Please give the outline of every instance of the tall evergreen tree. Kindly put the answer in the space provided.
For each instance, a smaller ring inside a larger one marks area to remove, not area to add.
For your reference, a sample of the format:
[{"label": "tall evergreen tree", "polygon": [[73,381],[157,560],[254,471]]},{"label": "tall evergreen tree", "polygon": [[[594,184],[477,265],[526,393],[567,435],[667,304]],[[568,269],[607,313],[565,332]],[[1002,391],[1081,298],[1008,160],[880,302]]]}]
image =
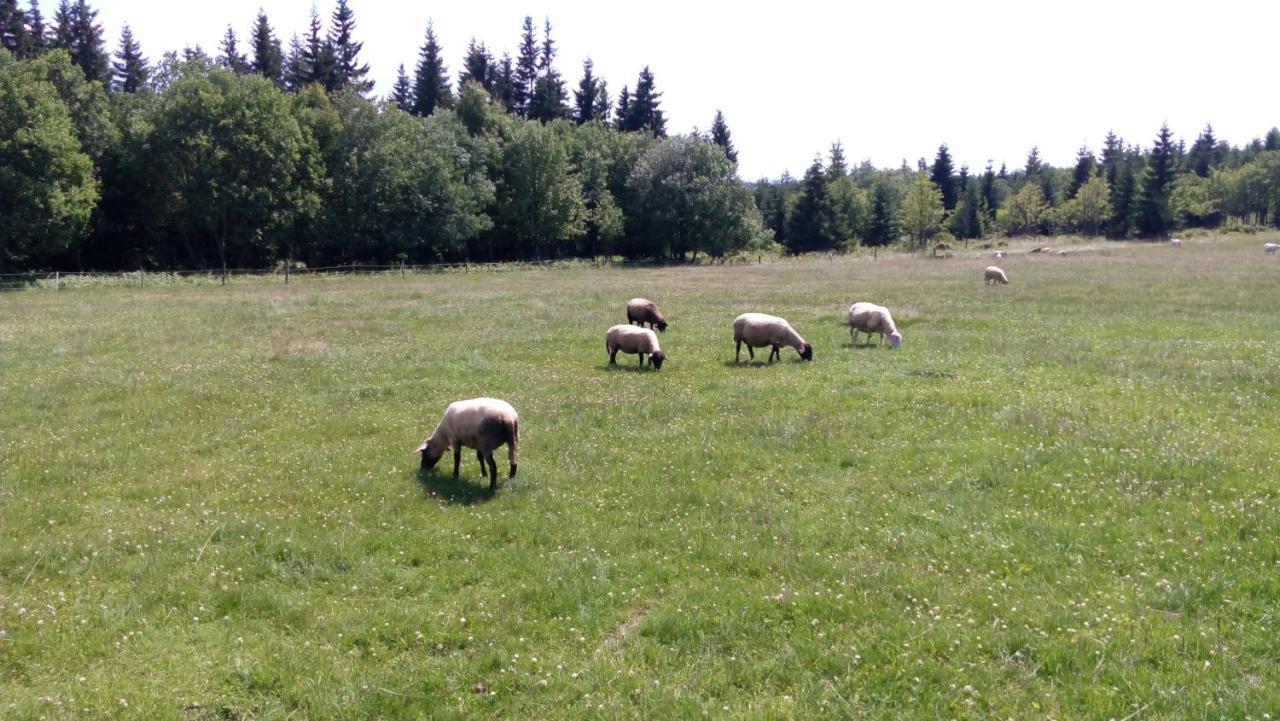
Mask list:
[{"label": "tall evergreen tree", "polygon": [[594,116],[605,124],[609,123],[611,108],[611,100],[608,89],[607,83],[603,78],[598,81],[596,97],[594,102],[593,111]]},{"label": "tall evergreen tree", "polygon": [[538,64],[537,68],[539,72],[545,73],[552,68],[556,52],[554,43],[551,37],[551,31],[552,27],[548,18],[544,18],[544,37],[538,60]]},{"label": "tall evergreen tree", "polygon": [[998,208],[998,200],[995,187],[996,176],[993,170],[993,163],[989,160],[985,170],[983,174],[980,189],[982,199],[988,214],[993,218]]},{"label": "tall evergreen tree", "polygon": [[87,79],[101,81],[105,83],[109,81],[112,70],[108,55],[104,48],[103,32],[101,27],[96,21],[98,12],[89,7],[86,0],[79,0],[69,10],[70,43],[69,48],[73,60],[82,69]]},{"label": "tall evergreen tree", "polygon": [[1280,128],[1273,127],[1266,133],[1263,145],[1264,150],[1271,151],[1280,150]]},{"label": "tall evergreen tree", "polygon": [[283,84],[286,89],[293,92],[301,90],[308,83],[307,76],[308,72],[305,59],[305,50],[297,34],[290,37],[289,50],[284,59],[282,73]]},{"label": "tall evergreen tree", "polygon": [[1220,164],[1219,149],[1211,125],[1207,125],[1193,145],[1186,158],[1186,165],[1188,170],[1200,177],[1208,177],[1210,169]]},{"label": "tall evergreen tree", "polygon": [[527,115],[530,119],[546,122],[572,116],[572,110],[569,106],[567,92],[561,77],[553,68],[548,68],[537,80],[534,87],[534,93],[528,104]]},{"label": "tall evergreen tree", "polygon": [[452,107],[452,93],[449,86],[448,72],[441,56],[441,49],[434,32],[433,23],[428,22],[425,41],[421,49],[415,77],[413,112],[420,116],[429,116],[439,107]]},{"label": "tall evergreen tree", "polygon": [[391,99],[398,108],[406,112],[412,112],[413,108],[413,93],[411,84],[406,72],[403,64],[399,64],[397,72],[397,77],[393,89]]},{"label": "tall evergreen tree", "polygon": [[574,91],[574,121],[580,125],[596,118],[597,99],[599,86],[599,81],[593,74],[593,60],[589,56],[583,63],[583,76],[579,84],[578,89]]},{"label": "tall evergreen tree", "polygon": [[711,130],[711,136],[713,143],[723,148],[726,155],[730,161],[737,164],[738,156],[731,139],[731,134],[722,112],[717,110],[713,122]]},{"label": "tall evergreen tree", "polygon": [[462,88],[467,81],[473,81],[491,92],[494,90],[495,79],[492,75],[493,59],[483,42],[478,44],[473,36],[469,42],[463,64],[463,70],[459,73],[458,87]]},{"label": "tall evergreen tree", "polygon": [[1024,171],[1024,176],[1030,181],[1031,178],[1039,178],[1043,171],[1044,167],[1038,150],[1038,146],[1033,146],[1028,154]]},{"label": "tall evergreen tree", "polygon": [[809,167],[801,184],[801,192],[789,219],[786,235],[787,250],[794,253],[828,250],[836,248],[843,239],[839,235],[839,223],[835,207],[829,192],[828,183],[820,158],[815,157],[813,164]]},{"label": "tall evergreen tree", "polygon": [[248,74],[251,69],[249,61],[238,49],[238,40],[232,27],[228,25],[220,46],[220,55],[218,59],[221,65],[237,74]]},{"label": "tall evergreen tree", "polygon": [[510,108],[521,115],[527,116],[527,106],[533,95],[534,87],[538,77],[539,50],[531,16],[526,16],[523,23],[521,39],[515,66],[513,92],[513,104]]},{"label": "tall evergreen tree", "polygon": [[275,36],[267,16],[263,10],[259,9],[255,22],[252,34],[252,45],[253,57],[251,65],[252,71],[269,79],[278,85],[283,84],[283,54],[280,41]]},{"label": "tall evergreen tree", "polygon": [[848,175],[848,167],[842,143],[838,140],[832,144],[829,151],[828,162],[826,172],[826,176],[829,182],[833,182]]},{"label": "tall evergreen tree", "polygon": [[307,37],[297,64],[300,77],[303,85],[317,83],[329,90],[335,89],[334,76],[334,55],[333,48],[322,33],[322,24],[317,11],[313,6],[310,17]]},{"label": "tall evergreen tree", "polygon": [[117,92],[134,93],[146,87],[149,74],[148,64],[142,53],[139,45],[135,40],[129,25],[125,23],[121,32],[120,45],[117,55],[118,60],[113,64],[115,77],[113,87]]},{"label": "tall evergreen tree", "polygon": [[514,111],[517,107],[516,86],[514,65],[509,55],[504,53],[501,61],[492,68],[490,73],[493,78],[493,93],[496,99],[509,111]]},{"label": "tall evergreen tree", "polygon": [[48,48],[49,41],[43,16],[40,10],[38,0],[30,0],[26,15],[27,19],[27,29],[26,34],[27,44],[25,53],[20,53],[21,57],[30,58],[38,56]]},{"label": "tall evergreen tree", "polygon": [[1089,180],[1097,164],[1097,159],[1091,150],[1086,146],[1082,146],[1078,151],[1071,184],[1067,194],[1067,198],[1074,198],[1080,187]]},{"label": "tall evergreen tree", "polygon": [[631,98],[628,86],[624,85],[618,99],[615,111],[614,125],[619,130],[626,130],[626,124],[630,110]]},{"label": "tall evergreen tree", "polygon": [[897,209],[891,190],[884,181],[880,180],[874,184],[871,217],[868,223],[864,243],[869,246],[886,246],[897,241],[901,232],[901,227],[898,217]]},{"label": "tall evergreen tree", "polygon": [[337,0],[337,4],[332,14],[327,44],[332,48],[333,66],[332,90],[349,88],[360,94],[367,94],[373,87],[373,82],[367,79],[369,66],[360,62],[359,55],[364,43],[355,41],[354,34],[356,24],[353,12],[349,6],[348,0]]},{"label": "tall evergreen tree", "polygon": [[18,5],[17,0],[0,0],[0,46],[17,56],[25,56],[30,44],[27,25],[26,14]]},{"label": "tall evergreen tree", "polygon": [[656,91],[654,76],[647,65],[641,72],[637,80],[637,86],[631,98],[622,131],[644,131],[656,137],[666,137],[666,123],[664,115],[660,108],[661,92]]},{"label": "tall evergreen tree", "polygon": [[957,193],[954,176],[954,165],[947,146],[944,142],[939,148],[929,175],[930,179],[941,191],[944,210],[949,211],[954,210],[957,199]]},{"label": "tall evergreen tree", "polygon": [[1148,158],[1146,171],[1143,177],[1142,191],[1137,210],[1137,222],[1139,232],[1148,237],[1158,237],[1172,228],[1172,217],[1169,206],[1169,194],[1176,171],[1174,153],[1174,145],[1171,132],[1166,122],[1162,127]]},{"label": "tall evergreen tree", "polygon": [[52,35],[49,40],[51,47],[65,49],[70,53],[73,49],[74,40],[73,19],[73,7],[69,0],[60,0],[54,16]]}]

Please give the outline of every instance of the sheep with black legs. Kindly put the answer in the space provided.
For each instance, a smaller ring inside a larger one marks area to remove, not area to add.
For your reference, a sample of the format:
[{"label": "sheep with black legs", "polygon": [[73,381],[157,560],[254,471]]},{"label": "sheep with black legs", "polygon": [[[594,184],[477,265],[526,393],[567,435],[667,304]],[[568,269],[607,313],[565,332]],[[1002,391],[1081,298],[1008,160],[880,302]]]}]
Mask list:
[{"label": "sheep with black legs", "polygon": [[1002,269],[996,266],[988,266],[984,272],[984,284],[988,285],[997,284],[1009,284],[1008,277]]},{"label": "sheep with black legs", "polygon": [[606,351],[610,356],[609,365],[616,365],[616,356],[619,351],[639,355],[639,365],[643,367],[647,356],[654,369],[659,371],[666,357],[665,353],[661,350],[657,336],[652,330],[631,325],[618,324],[609,328],[606,334]]},{"label": "sheep with black legs", "polygon": [[647,322],[651,328],[656,328],[659,332],[663,332],[667,329],[668,325],[663,316],[654,302],[644,298],[633,298],[627,302],[626,310],[628,323],[635,323],[642,327]]},{"label": "sheep with black legs", "polygon": [[902,334],[896,329],[896,325],[888,308],[883,306],[867,302],[856,302],[849,307],[848,314],[851,336],[851,341],[856,347],[856,340],[859,332],[867,333],[868,342],[873,334],[880,334],[880,345],[882,346],[887,335],[891,348],[897,348],[902,343]]},{"label": "sheep with black legs", "polygon": [[754,347],[771,347],[768,362],[772,363],[775,357],[780,358],[780,348],[784,346],[793,347],[802,359],[808,361],[813,359],[813,347],[799,335],[784,318],[761,313],[744,313],[736,318],[733,323],[733,330],[735,345],[735,362],[739,362],[741,347],[745,343],[748,349],[750,359],[754,359]]},{"label": "sheep with black legs", "polygon": [[509,472],[508,478],[514,478],[517,471],[517,456],[519,440],[519,418],[514,408],[505,401],[484,397],[467,400],[457,401],[449,405],[438,425],[415,451],[421,453],[421,469],[428,470],[433,468],[451,447],[454,457],[453,477],[458,478],[462,446],[475,448],[482,472],[489,475],[491,493],[497,489],[497,469],[493,451],[504,444],[508,446]]}]

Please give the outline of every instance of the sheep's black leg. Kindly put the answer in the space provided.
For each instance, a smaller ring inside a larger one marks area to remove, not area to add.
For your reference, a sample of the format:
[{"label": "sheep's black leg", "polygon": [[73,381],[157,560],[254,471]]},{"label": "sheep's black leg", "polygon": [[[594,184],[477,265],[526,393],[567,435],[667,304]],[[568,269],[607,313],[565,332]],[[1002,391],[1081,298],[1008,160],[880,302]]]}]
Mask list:
[{"label": "sheep's black leg", "polygon": [[481,466],[481,476],[485,475],[486,471],[485,466],[485,461],[481,451],[477,449],[476,454],[477,460]]},{"label": "sheep's black leg", "polygon": [[735,341],[735,363],[740,362],[740,354],[742,343],[739,339],[739,341]]},{"label": "sheep's black leg", "polygon": [[645,354],[642,352],[637,354],[638,356],[638,367],[644,367],[645,363]]},{"label": "sheep's black leg", "polygon": [[454,464],[453,477],[458,479],[459,475],[461,451],[461,445],[455,442],[453,450],[454,452]]},{"label": "sheep's black leg", "polygon": [[609,365],[616,365],[616,355],[619,349],[615,348],[610,354],[610,358]]},{"label": "sheep's black leg", "polygon": [[497,485],[497,470],[496,463],[491,450],[486,453],[489,466],[490,486],[490,492],[496,491]]},{"label": "sheep's black leg", "polygon": [[748,343],[746,347],[748,348],[749,356],[750,360],[754,360],[754,351],[752,346]]}]

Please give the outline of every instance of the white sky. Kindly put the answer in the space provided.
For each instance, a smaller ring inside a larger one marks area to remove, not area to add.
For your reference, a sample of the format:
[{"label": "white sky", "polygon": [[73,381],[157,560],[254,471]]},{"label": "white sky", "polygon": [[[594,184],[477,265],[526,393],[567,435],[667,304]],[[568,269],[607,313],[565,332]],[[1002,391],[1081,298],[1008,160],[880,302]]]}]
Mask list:
[{"label": "white sky", "polygon": [[[709,127],[717,107],[726,114],[745,179],[803,173],[815,154],[840,138],[851,164],[867,157],[880,168],[929,157],[946,141],[956,161],[980,170],[988,159],[1020,168],[1033,144],[1052,165],[1069,165],[1082,143],[1097,150],[1109,128],[1131,142],[1149,145],[1163,121],[1188,142],[1210,121],[1218,137],[1240,145],[1280,123],[1280,102],[1275,94],[1276,28],[1280,26],[1280,1],[1219,0],[1209,3],[1078,0],[1074,2],[928,2],[921,0],[862,2],[772,2],[757,10],[751,3],[648,0],[643,3],[580,2],[567,0],[418,3],[351,0],[377,94],[388,94],[398,63],[412,72],[428,19],[433,19],[454,79],[472,35],[497,53],[516,50],[522,17],[550,18],[559,51],[557,66],[572,88],[580,77],[582,60],[590,54],[614,97],[647,63],[654,71],[671,133]],[[196,43],[214,54],[227,24],[232,22],[243,47],[258,7],[263,6],[282,41],[305,28],[313,0],[222,0],[213,4],[162,0],[99,0],[94,3],[113,52],[122,22],[129,22],[149,58]],[[331,0],[316,3],[327,23]],[[51,17],[55,2],[46,0],[41,7]]]}]

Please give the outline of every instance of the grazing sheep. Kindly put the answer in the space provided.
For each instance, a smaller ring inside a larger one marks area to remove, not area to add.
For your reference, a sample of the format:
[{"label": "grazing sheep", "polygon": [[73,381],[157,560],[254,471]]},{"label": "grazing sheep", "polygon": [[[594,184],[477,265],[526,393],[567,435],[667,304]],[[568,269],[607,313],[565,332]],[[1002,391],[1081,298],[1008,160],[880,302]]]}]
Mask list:
[{"label": "grazing sheep", "polygon": [[643,298],[634,298],[629,300],[626,307],[628,323],[636,323],[642,327],[647,321],[651,328],[656,328],[659,332],[663,332],[669,327],[667,323],[654,302]]},{"label": "grazing sheep", "polygon": [[1270,254],[1276,254],[1280,249],[1280,244],[1274,243],[1266,243],[1264,246],[1265,253]]},{"label": "grazing sheep", "polygon": [[1009,282],[1006,274],[1001,268],[994,266],[989,266],[985,269],[984,276],[984,284],[989,285],[997,283],[1000,284],[1008,284]]},{"label": "grazing sheep", "polygon": [[733,326],[735,346],[735,362],[740,362],[740,351],[743,344],[747,346],[750,358],[754,359],[754,347],[772,347],[767,361],[771,364],[775,356],[780,360],[780,347],[787,346],[795,348],[801,358],[808,361],[813,359],[813,347],[799,335],[784,318],[761,313],[745,313],[734,319]]},{"label": "grazing sheep", "polygon": [[508,445],[509,478],[514,478],[517,471],[517,455],[519,439],[519,417],[512,406],[504,401],[490,398],[477,398],[455,402],[449,405],[438,425],[414,452],[421,452],[421,469],[432,469],[448,449],[453,448],[454,460],[453,478],[458,478],[462,446],[475,448],[484,475],[487,461],[491,492],[497,489],[497,469],[493,454],[494,449],[504,444]]},{"label": "grazing sheep", "polygon": [[1064,256],[1068,254],[1068,250],[1064,249],[1056,252],[1057,257],[1058,256]]},{"label": "grazing sheep", "polygon": [[1183,242],[1180,238],[1174,238],[1170,240],[1170,246],[1181,246]]},{"label": "grazing sheep", "polygon": [[1028,251],[1033,254],[1047,252],[1052,249],[1048,246],[1044,246],[1042,247],[1038,247]]},{"label": "grazing sheep", "polygon": [[897,331],[896,326],[889,311],[886,307],[867,302],[857,302],[850,306],[848,313],[852,344],[856,346],[856,339],[859,332],[866,332],[869,342],[872,335],[877,333],[881,336],[879,345],[883,345],[887,333],[891,348],[896,348],[902,343],[902,335]]},{"label": "grazing sheep", "polygon": [[993,254],[994,257],[998,259],[1000,258],[1004,258],[1006,255],[1004,251],[997,250]]},{"label": "grazing sheep", "polygon": [[636,326],[619,324],[609,328],[606,335],[606,350],[609,355],[609,365],[616,365],[616,355],[619,351],[630,354],[637,354],[639,358],[639,366],[644,367],[646,354],[656,371],[660,369],[666,357],[660,347],[657,336],[652,330]]}]

